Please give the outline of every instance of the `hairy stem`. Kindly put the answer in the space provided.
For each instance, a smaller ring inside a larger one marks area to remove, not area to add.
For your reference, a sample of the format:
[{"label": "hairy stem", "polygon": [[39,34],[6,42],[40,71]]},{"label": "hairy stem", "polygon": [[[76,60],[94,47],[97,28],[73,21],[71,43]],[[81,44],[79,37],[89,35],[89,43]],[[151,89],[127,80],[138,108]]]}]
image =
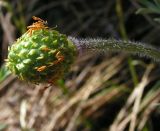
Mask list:
[{"label": "hairy stem", "polygon": [[160,61],[160,50],[153,47],[149,45],[144,44],[131,41],[127,41],[112,39],[105,39],[107,40],[101,39],[91,39],[93,38],[87,39],[79,39],[71,37],[68,38],[77,46],[77,47],[80,53],[84,51],[91,51],[106,52],[108,51],[125,52],[133,54],[137,54],[141,56],[152,58],[153,60]]}]

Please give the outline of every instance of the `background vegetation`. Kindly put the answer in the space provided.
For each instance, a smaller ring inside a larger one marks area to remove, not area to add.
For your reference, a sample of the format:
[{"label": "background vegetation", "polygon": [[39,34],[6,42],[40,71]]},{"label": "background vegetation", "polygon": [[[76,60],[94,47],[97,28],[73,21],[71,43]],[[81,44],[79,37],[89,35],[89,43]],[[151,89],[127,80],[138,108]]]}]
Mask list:
[{"label": "background vegetation", "polygon": [[111,0],[36,0],[0,0],[0,66],[0,130],[13,131],[17,131],[21,130],[28,131],[90,131],[137,131],[160,131],[160,71],[159,64],[149,59],[136,56],[130,56],[122,52],[118,53],[114,53],[108,52],[99,54],[94,53],[83,53],[75,62],[65,80],[61,80],[58,85],[46,88],[47,85],[34,85],[19,80],[6,69],[4,60],[7,56],[7,49],[20,35],[26,31],[26,27],[32,23],[32,15],[37,16],[48,21],[50,27],[54,27],[62,33],[77,37],[95,37],[108,38],[113,37],[117,39],[128,39],[148,43],[159,48],[160,34],[159,18],[160,10],[160,4],[159,0]]}]

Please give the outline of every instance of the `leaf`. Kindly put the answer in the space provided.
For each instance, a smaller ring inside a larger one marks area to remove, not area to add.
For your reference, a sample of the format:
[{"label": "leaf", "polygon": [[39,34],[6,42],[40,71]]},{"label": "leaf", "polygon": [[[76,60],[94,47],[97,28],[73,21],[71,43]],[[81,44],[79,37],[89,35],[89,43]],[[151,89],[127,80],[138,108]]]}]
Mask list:
[{"label": "leaf", "polygon": [[8,125],[4,123],[0,123],[0,131],[4,131],[4,128],[5,130],[8,126]]},{"label": "leaf", "polygon": [[147,8],[141,8],[137,10],[136,13],[137,14],[142,14],[155,13],[152,11]]},{"label": "leaf", "polygon": [[160,23],[160,18],[155,18],[154,20],[159,23]]},{"label": "leaf", "polygon": [[6,66],[2,66],[0,69],[0,83],[11,73],[7,68]]},{"label": "leaf", "polygon": [[148,0],[142,0],[138,2],[140,3],[145,7],[143,7],[139,9],[138,9],[137,13],[143,13],[141,14],[146,13],[144,14],[149,13],[153,13],[160,14],[160,0],[155,0],[151,2]]},{"label": "leaf", "polygon": [[160,9],[160,0],[154,0],[154,1],[158,8],[159,7]]}]

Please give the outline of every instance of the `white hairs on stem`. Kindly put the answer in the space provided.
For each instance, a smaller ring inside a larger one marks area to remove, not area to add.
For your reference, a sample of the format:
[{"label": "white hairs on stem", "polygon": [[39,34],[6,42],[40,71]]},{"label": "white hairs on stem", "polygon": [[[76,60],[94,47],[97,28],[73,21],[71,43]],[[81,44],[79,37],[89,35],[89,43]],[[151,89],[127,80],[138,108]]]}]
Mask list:
[{"label": "white hairs on stem", "polygon": [[158,49],[150,45],[144,44],[139,42],[129,41],[112,39],[95,39],[89,38],[85,39],[77,38],[79,39],[72,37],[68,37],[77,47],[80,53],[84,51],[91,51],[106,52],[110,51],[119,52],[124,52],[132,54],[138,54],[139,56],[146,57],[150,58],[158,62],[160,62],[160,49]]}]

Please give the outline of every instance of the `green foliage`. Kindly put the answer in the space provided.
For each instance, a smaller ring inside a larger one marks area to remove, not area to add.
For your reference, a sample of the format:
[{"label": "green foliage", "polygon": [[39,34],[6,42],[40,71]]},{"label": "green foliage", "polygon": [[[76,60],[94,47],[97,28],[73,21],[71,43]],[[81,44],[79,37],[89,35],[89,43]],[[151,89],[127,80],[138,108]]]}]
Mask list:
[{"label": "green foliage", "polygon": [[68,88],[67,88],[63,79],[61,79],[57,81],[58,86],[60,87],[62,92],[63,92],[64,95],[67,95],[69,92]]},{"label": "green foliage", "polygon": [[6,68],[7,67],[3,65],[0,69],[0,84],[11,72]]},{"label": "green foliage", "polygon": [[152,0],[154,1],[146,0],[140,0],[139,2],[145,7],[140,8],[137,12],[138,13],[155,13],[160,14],[160,1],[158,0]]},{"label": "green foliage", "polygon": [[[136,13],[139,14],[158,14],[159,16],[160,12],[160,0],[152,0],[154,1],[146,0],[141,0],[138,2],[142,4],[142,6],[145,6],[140,8],[139,8]],[[160,22],[160,18],[156,18],[153,20]]]},{"label": "green foliage", "polygon": [[4,123],[0,123],[0,131],[4,131],[8,126],[8,125]]}]

